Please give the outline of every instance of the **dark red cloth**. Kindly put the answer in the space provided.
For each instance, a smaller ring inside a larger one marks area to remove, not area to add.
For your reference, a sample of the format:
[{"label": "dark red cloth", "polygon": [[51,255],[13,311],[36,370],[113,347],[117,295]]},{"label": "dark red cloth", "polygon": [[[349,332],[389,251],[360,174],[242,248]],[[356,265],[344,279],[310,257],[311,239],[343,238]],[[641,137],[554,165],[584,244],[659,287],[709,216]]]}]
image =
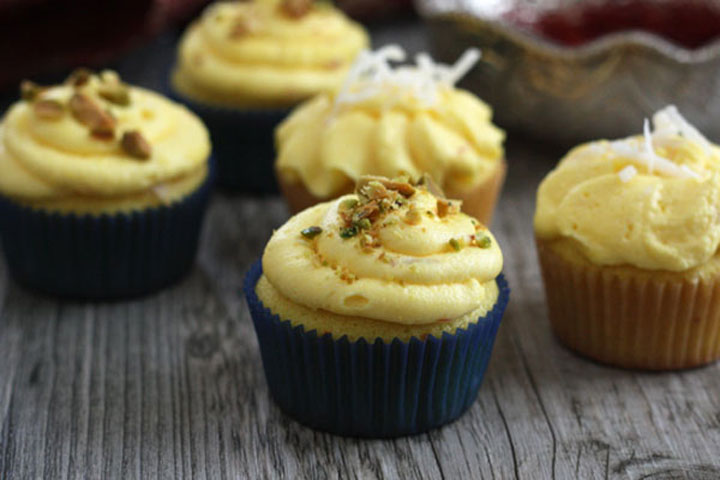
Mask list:
[{"label": "dark red cloth", "polygon": [[79,65],[96,65],[107,61],[119,53],[158,33],[168,26],[180,22],[197,13],[208,0],[0,0],[0,88],[16,83],[21,79],[44,73],[63,70]]}]

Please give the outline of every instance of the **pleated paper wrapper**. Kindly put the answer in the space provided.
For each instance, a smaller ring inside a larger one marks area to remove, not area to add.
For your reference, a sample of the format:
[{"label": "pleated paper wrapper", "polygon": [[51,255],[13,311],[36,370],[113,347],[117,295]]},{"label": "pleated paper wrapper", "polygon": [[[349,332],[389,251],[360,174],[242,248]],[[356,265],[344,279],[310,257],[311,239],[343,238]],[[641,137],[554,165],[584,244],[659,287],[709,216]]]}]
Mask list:
[{"label": "pleated paper wrapper", "polygon": [[262,273],[261,261],[256,261],[246,276],[244,289],[256,331],[267,381],[271,393],[278,406],[291,417],[312,428],[345,436],[370,437],[393,437],[421,433],[453,421],[463,414],[475,400],[490,358],[494,342],[509,296],[509,289],[502,274],[497,280],[501,292],[496,305],[487,315],[465,329],[458,329],[454,335],[444,333],[440,339],[430,335],[421,340],[413,336],[408,343],[396,338],[389,343],[379,338],[369,342],[363,338],[353,342],[346,337],[334,338],[329,334],[319,336],[315,330],[306,332],[302,326],[293,326],[289,320],[280,318],[263,305],[255,293],[255,286]]}]

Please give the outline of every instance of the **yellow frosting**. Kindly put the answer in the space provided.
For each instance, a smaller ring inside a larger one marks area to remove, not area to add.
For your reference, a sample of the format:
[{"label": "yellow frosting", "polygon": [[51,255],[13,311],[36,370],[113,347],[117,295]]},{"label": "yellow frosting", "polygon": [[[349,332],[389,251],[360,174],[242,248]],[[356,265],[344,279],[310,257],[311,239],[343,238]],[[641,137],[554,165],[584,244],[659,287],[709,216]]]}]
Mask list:
[{"label": "yellow frosting", "polygon": [[[8,110],[0,125],[0,193],[22,204],[54,211],[95,212],[125,211],[172,202],[194,190],[205,179],[210,148],[208,133],[199,119],[185,108],[149,91],[134,87],[129,87],[130,103],[124,106],[107,101],[98,95],[100,77],[92,76],[86,85],[77,88],[67,84],[46,88],[36,100],[57,100],[65,109],[58,119],[41,118],[33,109],[34,102],[19,101]],[[99,139],[92,136],[87,126],[77,120],[68,109],[68,101],[74,93],[83,93],[115,118],[116,126],[112,139]],[[135,130],[140,132],[152,148],[148,159],[135,158],[122,149],[120,139],[123,133]],[[104,78],[118,79],[108,72]]]},{"label": "yellow frosting", "polygon": [[[178,64],[173,79],[175,87],[182,93],[194,99],[214,104],[245,107],[291,106],[318,93],[339,87],[357,53],[368,45],[368,37],[362,27],[346,18],[340,11],[325,3],[314,3],[309,12],[297,18],[286,15],[277,0],[256,0],[247,2],[219,2],[208,7],[199,20],[192,24],[181,40],[178,55]],[[233,34],[239,28],[241,33]]]},{"label": "yellow frosting", "polygon": [[[656,133],[646,138],[640,136],[614,142],[600,141],[582,145],[572,150],[542,182],[537,193],[537,206],[534,223],[537,236],[544,239],[571,239],[589,260],[599,265],[629,265],[652,270],[684,271],[704,264],[716,254],[720,240],[720,151],[718,147],[672,130],[665,129],[658,134],[656,120]],[[663,165],[654,162],[646,155],[649,144]]]},{"label": "yellow frosting", "polygon": [[[263,257],[264,275],[281,296],[308,309],[343,316],[364,318],[403,325],[423,325],[449,319],[453,320],[478,310],[487,311],[496,303],[498,292],[495,279],[502,269],[502,254],[492,234],[476,221],[463,213],[455,212],[440,216],[436,197],[423,189],[419,189],[404,202],[385,209],[373,230],[374,238],[362,230],[355,237],[345,238],[340,233],[346,224],[344,206],[349,200],[358,199],[358,195],[347,195],[335,201],[319,204],[293,217],[273,235],[266,248]],[[305,238],[300,231],[312,226],[319,226],[323,232],[311,239]],[[474,243],[476,238],[483,238],[487,242],[481,247]]]},{"label": "yellow frosting", "polygon": [[466,329],[486,315],[495,304],[489,300],[498,297],[498,285],[493,282],[487,284],[487,300],[479,308],[455,319],[449,319],[427,324],[405,324],[375,320],[363,317],[350,315],[340,315],[324,310],[312,309],[291,301],[278,292],[268,280],[266,276],[262,276],[256,287],[256,294],[265,306],[274,314],[285,320],[289,320],[294,327],[302,325],[306,332],[316,330],[320,336],[329,333],[336,339],[346,336],[350,342],[363,338],[370,341],[380,338],[387,342],[397,339],[407,341],[414,337],[424,340],[429,334],[441,339],[443,333],[455,334],[458,329]]},{"label": "yellow frosting", "polygon": [[[360,176],[368,174],[388,176],[406,175],[415,180],[427,172],[448,192],[457,195],[470,191],[493,174],[500,165],[503,155],[504,132],[491,123],[492,110],[474,95],[437,78],[443,71],[441,66],[432,65],[428,71],[418,67],[378,68],[377,63],[386,61],[382,49],[372,54],[366,54],[358,59],[351,76],[339,92],[320,95],[298,107],[276,130],[277,161],[276,170],[286,183],[301,183],[316,197],[324,199],[332,198],[348,191]],[[405,52],[389,50],[401,58]]]}]

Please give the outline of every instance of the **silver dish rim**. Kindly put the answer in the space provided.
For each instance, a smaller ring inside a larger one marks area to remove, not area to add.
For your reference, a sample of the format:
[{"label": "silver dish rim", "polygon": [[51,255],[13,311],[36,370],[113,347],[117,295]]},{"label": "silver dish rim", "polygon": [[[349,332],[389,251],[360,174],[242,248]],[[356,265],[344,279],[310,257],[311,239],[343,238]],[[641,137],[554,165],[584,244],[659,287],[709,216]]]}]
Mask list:
[{"label": "silver dish rim", "polygon": [[456,6],[452,8],[438,7],[437,2],[432,0],[415,0],[417,11],[425,20],[436,21],[471,22],[489,27],[498,33],[523,46],[534,50],[541,54],[571,61],[576,61],[604,54],[609,50],[619,48],[637,48],[653,51],[682,65],[694,65],[706,63],[720,56],[720,32],[717,38],[698,48],[686,48],[656,34],[640,30],[625,30],[604,35],[577,46],[563,45],[514,25],[507,21],[463,9]]}]

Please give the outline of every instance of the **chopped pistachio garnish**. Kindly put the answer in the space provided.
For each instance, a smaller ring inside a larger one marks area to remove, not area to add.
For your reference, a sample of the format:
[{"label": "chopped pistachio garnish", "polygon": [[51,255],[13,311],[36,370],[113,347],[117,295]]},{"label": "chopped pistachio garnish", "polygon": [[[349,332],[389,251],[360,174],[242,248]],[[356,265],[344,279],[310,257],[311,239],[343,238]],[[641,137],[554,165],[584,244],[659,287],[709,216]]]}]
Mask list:
[{"label": "chopped pistachio garnish", "polygon": [[476,238],[475,243],[478,247],[485,249],[490,247],[492,243],[492,242],[489,236],[485,235],[480,238]]},{"label": "chopped pistachio garnish", "polygon": [[80,87],[86,84],[89,80],[93,73],[92,71],[83,67],[81,67],[74,70],[68,77],[65,82],[70,85],[76,87]]},{"label": "chopped pistachio garnish", "polygon": [[416,225],[422,222],[422,217],[420,211],[416,209],[411,207],[407,212],[405,216],[405,222],[411,225]]},{"label": "chopped pistachio garnish", "polygon": [[460,251],[462,247],[461,243],[455,238],[451,238],[448,242],[451,247],[456,251]]},{"label": "chopped pistachio garnish", "polygon": [[37,101],[32,105],[35,115],[44,120],[58,120],[63,116],[65,109],[62,103],[57,100],[51,99],[42,99]]},{"label": "chopped pistachio garnish", "polygon": [[366,230],[370,229],[372,225],[369,219],[368,218],[364,218],[360,220],[355,224],[361,229]]},{"label": "chopped pistachio garnish", "polygon": [[100,107],[96,102],[86,95],[79,93],[74,93],[69,101],[69,108],[74,118],[79,122],[85,125],[93,132],[100,132],[107,133],[114,132],[116,121],[111,115]]},{"label": "chopped pistachio garnish", "polygon": [[292,18],[298,19],[309,13],[312,7],[312,0],[285,0],[279,5],[283,13]]},{"label": "chopped pistachio garnish", "polygon": [[20,83],[21,98],[26,101],[31,101],[35,100],[42,90],[42,87],[29,80],[25,80]]},{"label": "chopped pistachio garnish", "polygon": [[340,236],[345,239],[355,237],[358,233],[358,228],[356,225],[352,225],[352,226],[340,229]]},{"label": "chopped pistachio garnish", "polygon": [[150,158],[152,154],[152,148],[151,146],[140,132],[136,130],[132,130],[124,133],[121,139],[121,146],[124,151],[131,156],[138,159],[146,160]]},{"label": "chopped pistachio garnish", "polygon": [[301,231],[302,236],[307,239],[312,239],[314,238],[321,233],[322,233],[322,228],[318,226],[312,226],[307,228],[306,228]]},{"label": "chopped pistachio garnish", "polygon": [[129,88],[124,84],[118,81],[119,82],[110,82],[102,84],[98,88],[98,95],[111,103],[121,106],[128,106],[130,103],[130,97]]},{"label": "chopped pistachio garnish", "polygon": [[349,210],[353,208],[358,205],[358,200],[353,198],[350,198],[343,200],[340,205],[341,209],[344,210]]}]

